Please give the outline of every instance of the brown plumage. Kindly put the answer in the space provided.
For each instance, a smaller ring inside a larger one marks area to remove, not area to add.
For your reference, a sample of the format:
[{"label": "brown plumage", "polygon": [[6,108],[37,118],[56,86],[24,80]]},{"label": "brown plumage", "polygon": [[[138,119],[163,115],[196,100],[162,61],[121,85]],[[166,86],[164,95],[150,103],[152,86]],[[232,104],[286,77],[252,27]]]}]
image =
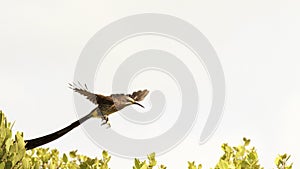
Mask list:
[{"label": "brown plumage", "polygon": [[73,83],[74,84],[69,84],[69,87],[76,92],[84,96],[90,101],[98,106],[100,112],[101,113],[96,115],[101,118],[103,117],[101,116],[107,116],[122,109],[127,106],[134,104],[136,104],[142,107],[144,107],[138,103],[137,102],[141,101],[148,95],[149,91],[145,89],[146,90],[141,90],[134,92],[131,94],[113,94],[109,96],[103,96],[105,95],[91,93],[88,89],[86,85],[84,86],[79,83],[78,84],[80,85],[77,85]]}]

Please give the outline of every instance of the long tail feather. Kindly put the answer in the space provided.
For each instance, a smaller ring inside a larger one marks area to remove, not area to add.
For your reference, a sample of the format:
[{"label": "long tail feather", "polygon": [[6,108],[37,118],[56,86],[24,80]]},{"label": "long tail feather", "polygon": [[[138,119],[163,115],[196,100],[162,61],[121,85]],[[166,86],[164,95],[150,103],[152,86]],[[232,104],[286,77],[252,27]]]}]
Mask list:
[{"label": "long tail feather", "polygon": [[89,113],[89,114],[74,122],[68,126],[60,130],[53,133],[49,134],[48,135],[33,139],[23,141],[26,143],[25,148],[28,150],[35,148],[53,141],[61,137],[75,128],[84,122],[92,117],[93,117],[93,112],[98,108],[96,108]]}]

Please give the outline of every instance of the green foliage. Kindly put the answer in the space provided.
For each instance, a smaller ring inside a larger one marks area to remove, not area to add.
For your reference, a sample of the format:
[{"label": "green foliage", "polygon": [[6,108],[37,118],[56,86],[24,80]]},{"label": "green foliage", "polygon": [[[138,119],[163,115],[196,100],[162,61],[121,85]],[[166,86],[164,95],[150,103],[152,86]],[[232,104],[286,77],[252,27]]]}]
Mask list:
[{"label": "green foliage", "polygon": [[199,164],[197,168],[194,161],[192,162],[188,162],[188,169],[202,169],[202,164]]},{"label": "green foliage", "polygon": [[[236,147],[232,147],[225,143],[221,146],[222,149],[224,153],[219,160],[214,169],[264,169],[259,164],[258,156],[256,151],[254,147],[250,148],[248,148],[248,147],[250,143],[250,139],[243,138],[243,144]],[[286,154],[282,155],[280,155],[276,158],[275,163],[277,169],[292,169],[292,164],[287,164],[288,159],[291,157]],[[198,165],[198,168],[196,166],[194,162],[188,162],[188,169],[198,169],[202,169],[202,164]]]},{"label": "green foliage", "polygon": [[282,155],[277,155],[279,156],[275,159],[275,163],[277,167],[277,169],[292,169],[292,165],[294,164],[290,163],[292,164],[287,164],[288,159],[289,161],[290,155],[284,154]]},{"label": "green foliage", "polygon": [[250,143],[250,139],[243,138],[244,144],[236,147],[232,147],[227,144],[222,144],[222,149],[224,152],[223,156],[220,158],[218,163],[215,168],[216,169],[262,169],[264,168],[260,166],[258,162],[258,156],[256,151],[255,148],[247,148],[247,147]]},{"label": "green foliage", "polygon": [[32,169],[39,168],[45,168],[54,169],[58,168],[67,169],[78,169],[76,168],[85,169],[109,169],[108,164],[110,157],[105,150],[102,154],[102,159],[92,158],[86,156],[80,155],[77,154],[77,151],[71,151],[68,155],[64,153],[61,158],[59,155],[59,151],[55,149],[51,150],[43,148],[39,148],[28,151],[27,153],[23,159],[24,163],[23,164],[23,168],[25,169],[34,168]]},{"label": "green foliage", "polygon": [[[0,110],[0,169],[8,169],[12,168],[25,169],[38,169],[42,168],[57,169],[57,168],[64,169],[109,169],[108,164],[111,158],[106,151],[102,151],[102,159],[92,158],[82,155],[77,154],[77,150],[69,153],[60,155],[58,150],[54,149],[50,150],[49,148],[38,148],[28,151],[26,151],[22,133],[18,132],[15,135],[13,140],[11,129],[13,125],[7,121],[3,113]],[[219,160],[214,169],[263,169],[259,163],[258,156],[255,148],[248,148],[251,140],[244,138],[243,140],[243,144],[236,147],[232,147],[227,144],[223,144],[221,147],[224,153]],[[138,159],[135,159],[133,169],[166,169],[167,167],[163,165],[157,165],[157,162],[155,158],[155,152],[147,156],[147,160],[142,161]],[[292,169],[292,164],[287,164],[290,157],[288,154],[279,155],[275,160],[276,169]],[[188,162],[188,169],[202,169],[202,164],[196,165],[194,161],[192,162]]]},{"label": "green foliage", "polygon": [[21,166],[22,160],[26,153],[25,146],[22,133],[18,132],[16,133],[14,141],[12,138],[12,132],[11,130],[12,124],[7,122],[7,121],[3,113],[0,110],[0,147],[1,145],[0,154],[0,169],[6,169],[13,168],[13,167],[17,168]]},{"label": "green foliage", "polygon": [[[138,159],[134,159],[134,164],[133,169],[154,169],[154,168],[157,164],[157,162],[155,158],[155,153],[151,153],[151,154],[147,156],[148,160],[148,164],[146,161],[147,160],[141,161]],[[165,169],[167,168],[163,165],[160,165],[156,167],[159,169]]]}]

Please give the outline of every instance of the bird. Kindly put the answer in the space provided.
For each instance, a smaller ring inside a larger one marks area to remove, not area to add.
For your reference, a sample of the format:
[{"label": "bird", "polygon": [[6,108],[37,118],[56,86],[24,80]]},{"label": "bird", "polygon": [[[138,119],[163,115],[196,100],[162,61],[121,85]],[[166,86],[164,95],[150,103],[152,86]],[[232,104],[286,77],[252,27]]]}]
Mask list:
[{"label": "bird", "polygon": [[144,106],[137,102],[144,100],[143,99],[148,95],[149,91],[147,89],[134,92],[131,94],[112,94],[109,96],[105,96],[101,94],[95,94],[89,91],[87,85],[83,85],[79,82],[78,81],[78,85],[75,83],[69,83],[69,88],[82,95],[86,97],[86,99],[87,99],[98,106],[90,113],[89,117],[101,118],[103,122],[104,121],[101,125],[107,124],[109,128],[111,126],[109,122],[108,116],[130,105],[134,104],[144,108]]},{"label": "bird", "polygon": [[100,94],[96,94],[89,91],[87,85],[82,85],[79,81],[78,84],[74,83],[69,83],[69,88],[78,93],[86,97],[86,98],[97,106],[85,116],[74,122],[68,126],[60,130],[50,134],[40,137],[23,141],[26,143],[24,147],[28,150],[35,148],[53,141],[61,137],[75,128],[86,121],[91,118],[99,118],[103,121],[100,126],[107,125],[107,129],[111,127],[108,116],[119,111],[128,106],[133,105],[137,105],[143,108],[145,107],[138,102],[142,101],[149,94],[149,90],[145,89],[136,91],[131,94],[112,94],[107,96]]}]

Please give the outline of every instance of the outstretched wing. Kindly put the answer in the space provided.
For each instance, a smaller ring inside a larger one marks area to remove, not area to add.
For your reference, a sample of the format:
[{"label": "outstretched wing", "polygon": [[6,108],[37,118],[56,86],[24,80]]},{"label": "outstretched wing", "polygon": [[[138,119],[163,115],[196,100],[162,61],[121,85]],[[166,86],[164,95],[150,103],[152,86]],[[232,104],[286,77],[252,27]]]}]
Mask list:
[{"label": "outstretched wing", "polygon": [[128,94],[127,96],[131,97],[133,100],[138,101],[142,101],[148,94],[149,92],[146,88],[145,90],[141,90],[131,93],[133,94]]},{"label": "outstretched wing", "polygon": [[79,86],[74,83],[73,84],[69,83],[69,88],[80,94],[84,96],[93,103],[95,104],[99,104],[97,102],[97,95],[93,93],[89,92],[86,85],[84,86],[83,86],[78,82],[80,86]]}]

